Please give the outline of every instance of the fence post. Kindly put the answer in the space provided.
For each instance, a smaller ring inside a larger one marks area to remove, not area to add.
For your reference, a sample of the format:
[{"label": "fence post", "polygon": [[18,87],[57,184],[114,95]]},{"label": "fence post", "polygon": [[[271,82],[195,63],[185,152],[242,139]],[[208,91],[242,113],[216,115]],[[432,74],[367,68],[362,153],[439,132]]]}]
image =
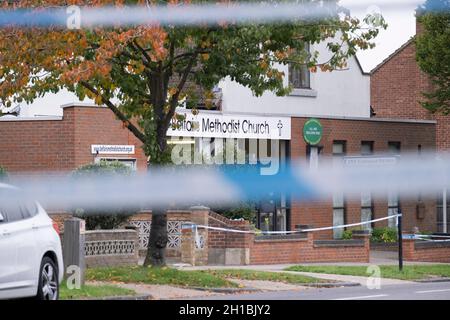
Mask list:
[{"label": "fence post", "polygon": [[85,279],[85,271],[86,267],[85,258],[85,221],[81,219],[77,218],[70,218],[64,222],[63,249],[64,271],[64,275],[67,277],[73,275],[70,273],[68,273],[68,267],[73,266],[77,266],[79,271],[80,281],[81,285],[84,285]]}]

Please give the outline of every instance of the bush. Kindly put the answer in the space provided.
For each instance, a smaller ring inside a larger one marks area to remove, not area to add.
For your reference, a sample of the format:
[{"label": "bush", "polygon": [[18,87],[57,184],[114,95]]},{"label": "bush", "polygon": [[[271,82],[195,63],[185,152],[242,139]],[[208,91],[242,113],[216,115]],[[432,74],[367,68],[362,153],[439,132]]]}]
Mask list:
[{"label": "bush", "polygon": [[256,207],[251,203],[240,203],[233,207],[227,207],[213,208],[212,210],[217,213],[229,219],[243,219],[249,221],[253,224],[257,223],[256,222]]},{"label": "bush", "polygon": [[[138,208],[133,209],[125,208],[118,208],[112,211],[110,210],[106,211],[99,209],[98,211],[86,210],[82,208],[76,208],[72,210],[75,216],[85,220],[87,230],[106,229],[114,229],[119,227],[128,221],[129,216],[135,214],[138,210]],[[129,167],[117,161],[115,162],[110,162],[102,161],[99,163],[86,165],[79,168],[73,172],[73,177],[86,177],[100,175],[123,175],[127,176],[131,175],[132,171]]]},{"label": "bush", "polygon": [[342,239],[344,240],[348,240],[352,239],[352,230],[346,230],[343,232]]},{"label": "bush", "polygon": [[393,243],[397,241],[397,230],[394,228],[385,227],[383,228],[374,228],[372,232],[371,239],[371,241],[379,243]]}]

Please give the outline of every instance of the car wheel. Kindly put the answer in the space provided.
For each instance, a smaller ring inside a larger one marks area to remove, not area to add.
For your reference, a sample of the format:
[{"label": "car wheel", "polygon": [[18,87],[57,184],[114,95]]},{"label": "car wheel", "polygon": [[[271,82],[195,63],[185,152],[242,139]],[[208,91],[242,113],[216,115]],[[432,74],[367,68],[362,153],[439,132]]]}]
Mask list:
[{"label": "car wheel", "polygon": [[53,260],[48,257],[44,257],[41,263],[38,284],[38,290],[36,298],[40,300],[57,300],[59,296],[58,270]]}]

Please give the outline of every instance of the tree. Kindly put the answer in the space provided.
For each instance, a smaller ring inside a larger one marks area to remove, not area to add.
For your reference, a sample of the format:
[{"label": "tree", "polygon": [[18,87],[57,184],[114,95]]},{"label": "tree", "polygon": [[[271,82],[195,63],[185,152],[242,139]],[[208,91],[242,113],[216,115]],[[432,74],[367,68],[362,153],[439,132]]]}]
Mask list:
[{"label": "tree", "polygon": [[[131,215],[139,211],[136,207],[134,211],[133,208],[114,208],[114,210],[105,210],[107,209],[93,211],[82,208],[76,208],[73,210],[75,215],[86,220],[86,227],[88,230],[103,229],[101,230],[109,229],[113,229],[117,228],[127,221]],[[113,162],[101,161],[98,163],[85,165],[75,170],[73,173],[73,178],[86,178],[91,176],[102,175],[126,177],[132,174],[131,168],[118,161]]]},{"label": "tree", "polygon": [[[170,150],[167,144],[166,134],[172,119],[177,118],[176,109],[183,101],[195,112],[198,99],[197,88],[203,88],[206,106],[211,104],[211,89],[222,79],[227,77],[249,88],[258,96],[268,90],[280,95],[286,95],[291,88],[283,86],[283,73],[277,69],[276,64],[298,63],[305,64],[313,70],[329,71],[346,66],[346,60],[360,49],[373,48],[371,40],[377,35],[380,27],[386,27],[383,19],[378,16],[368,16],[363,22],[350,16],[348,11],[336,4],[337,13],[332,13],[319,21],[294,21],[290,23],[257,24],[253,23],[242,24],[222,23],[217,25],[193,26],[176,26],[142,25],[133,27],[99,28],[76,30],[69,30],[57,27],[19,29],[12,27],[0,30],[0,96],[5,106],[10,106],[12,102],[30,102],[48,92],[56,92],[64,88],[76,93],[79,98],[90,97],[99,105],[106,105],[142,143],[151,165],[162,165],[170,163]],[[148,251],[145,264],[160,265],[165,264],[164,253],[167,241],[167,217],[164,208],[154,208]],[[3,3],[4,8],[36,7],[75,4],[88,4],[93,6],[142,4],[150,2],[145,0],[17,0]],[[317,51],[307,55],[304,49],[306,43],[316,43],[326,40],[331,54],[329,60],[319,62]],[[182,0],[151,1],[152,5],[179,5]],[[213,1],[196,1],[204,3]]]},{"label": "tree", "polygon": [[417,16],[418,22],[423,26],[423,32],[416,37],[416,56],[420,69],[430,76],[433,87],[431,92],[424,92],[423,94],[426,99],[421,102],[422,106],[434,113],[435,112],[446,114],[450,113],[450,0],[428,0],[424,5],[417,10]]}]

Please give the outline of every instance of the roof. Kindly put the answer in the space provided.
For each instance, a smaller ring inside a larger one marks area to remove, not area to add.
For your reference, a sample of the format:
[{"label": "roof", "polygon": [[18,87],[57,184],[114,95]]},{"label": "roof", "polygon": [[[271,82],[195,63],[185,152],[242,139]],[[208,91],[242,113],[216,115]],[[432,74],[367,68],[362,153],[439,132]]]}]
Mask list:
[{"label": "roof", "polygon": [[363,75],[369,75],[372,73],[370,72],[363,71],[365,70],[363,69],[359,59],[356,55],[354,55],[355,61],[356,59],[357,65],[358,65],[360,70]]},{"label": "roof", "polygon": [[23,117],[19,116],[15,117],[0,117],[0,122],[5,122],[24,121],[58,121],[63,119],[63,117],[61,116],[54,116],[48,115],[50,116],[37,116]]},{"label": "roof", "polygon": [[383,61],[370,71],[370,74],[372,74],[382,67],[385,64],[389,61],[399,53],[406,48],[412,43],[414,42],[415,38],[415,36],[413,36],[406,42],[402,45],[386,58]]}]

